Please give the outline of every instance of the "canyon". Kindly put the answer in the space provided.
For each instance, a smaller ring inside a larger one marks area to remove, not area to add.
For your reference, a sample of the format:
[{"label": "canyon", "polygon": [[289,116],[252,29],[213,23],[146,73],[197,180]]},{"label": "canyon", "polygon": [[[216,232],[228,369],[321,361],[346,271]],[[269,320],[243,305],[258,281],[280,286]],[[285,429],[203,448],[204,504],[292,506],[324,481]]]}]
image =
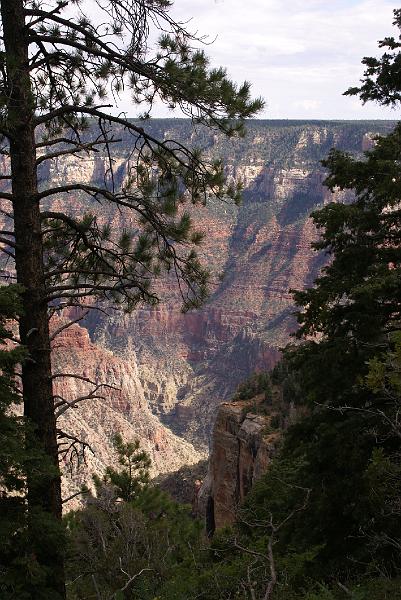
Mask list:
[{"label": "canyon", "polygon": [[[144,126],[160,139],[172,139],[201,149],[207,158],[221,157],[229,180],[243,182],[243,200],[240,206],[208,197],[205,206],[190,207],[197,228],[207,234],[199,253],[213,274],[210,298],[201,309],[182,314],[177,289],[169,278],[162,278],[157,287],[161,300],[156,307],[141,306],[131,314],[110,309],[107,314],[96,311],[60,334],[55,341],[53,364],[55,372],[76,372],[97,384],[109,384],[96,398],[83,402],[63,415],[63,428],[88,442],[86,457],[76,456],[76,465],[65,462],[65,495],[70,495],[93,473],[100,473],[115,460],[112,447],[112,435],[118,431],[126,438],[138,438],[151,457],[154,475],[176,470],[186,464],[195,464],[207,456],[217,408],[221,405],[214,436],[214,453],[219,452],[218,431],[227,431],[224,435],[252,437],[253,431],[266,425],[256,416],[242,417],[241,407],[227,404],[239,383],[255,371],[271,369],[296,326],[291,290],[310,286],[327,259],[310,248],[318,234],[308,214],[328,202],[352,200],[338,189],[333,195],[324,186],[325,172],[319,161],[334,147],[359,155],[374,146],[374,136],[391,131],[393,123],[377,121],[339,122],[249,121],[245,138],[231,139],[182,119],[164,119],[146,122]],[[107,175],[108,159],[104,152],[88,157],[60,156],[43,167],[40,176],[42,186],[80,181],[102,183]],[[122,185],[129,169],[132,149],[130,136],[123,129],[116,134],[122,140],[111,148],[118,186]],[[226,450],[220,463],[236,462],[250,481],[266,465],[273,450],[262,444],[257,465],[251,471],[245,450],[239,457]],[[93,205],[88,207],[117,232],[132,225],[124,212],[105,205],[100,207]],[[73,216],[82,216],[85,210],[82,195],[53,197],[48,206],[53,210],[61,207]],[[68,399],[88,393],[89,383],[66,377],[57,383],[57,393]],[[214,473],[214,480],[225,479],[223,474]],[[225,519],[215,512],[215,518],[220,524]]]}]

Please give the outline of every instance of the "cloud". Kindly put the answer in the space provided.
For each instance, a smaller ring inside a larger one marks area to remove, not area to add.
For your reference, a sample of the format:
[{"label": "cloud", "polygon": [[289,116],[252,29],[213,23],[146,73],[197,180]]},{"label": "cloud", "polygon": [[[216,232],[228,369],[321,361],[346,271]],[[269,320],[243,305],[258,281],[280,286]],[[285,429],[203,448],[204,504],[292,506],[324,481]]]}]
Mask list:
[{"label": "cloud", "polygon": [[314,111],[319,108],[321,103],[318,100],[314,99],[302,99],[304,100],[300,100],[294,101],[292,102],[292,106],[296,109],[301,109],[304,111]]},{"label": "cloud", "polygon": [[[186,23],[187,28],[200,36],[206,35],[208,44],[204,48],[214,66],[225,66],[230,76],[238,83],[248,79],[252,84],[253,95],[265,97],[267,105],[262,118],[351,118],[397,118],[396,112],[371,104],[362,107],[358,100],[342,96],[346,89],[357,84],[363,73],[362,56],[381,55],[376,42],[392,33],[393,0],[246,0],[193,0],[175,0],[171,10],[173,17]],[[135,117],[130,100],[125,95],[119,108]],[[170,116],[168,109],[158,104],[153,116]],[[89,7],[95,0],[86,0],[85,5]]]},{"label": "cloud", "polygon": [[[191,19],[188,25],[190,29],[207,34],[211,40],[216,38],[214,43],[205,49],[214,63],[226,66],[231,76],[238,81],[245,79],[252,81],[254,93],[266,98],[268,106],[263,116],[275,118],[299,118],[312,116],[321,118],[394,118],[394,112],[373,105],[362,108],[351,99],[342,97],[342,93],[350,86],[358,83],[363,71],[360,63],[363,56],[378,54],[377,41],[391,33],[393,3],[386,0],[298,0],[287,2],[275,0],[248,0],[245,8],[243,0],[177,0],[173,8],[173,14],[183,20]],[[312,99],[315,104],[311,107],[310,100],[294,101],[294,97]],[[280,107],[272,112],[272,106]]]}]

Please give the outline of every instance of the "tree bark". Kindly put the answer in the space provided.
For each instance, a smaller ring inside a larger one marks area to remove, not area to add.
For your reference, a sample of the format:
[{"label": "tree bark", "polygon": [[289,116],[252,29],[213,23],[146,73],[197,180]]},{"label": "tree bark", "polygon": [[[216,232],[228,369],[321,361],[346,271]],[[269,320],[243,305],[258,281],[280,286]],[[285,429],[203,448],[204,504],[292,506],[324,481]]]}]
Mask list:
[{"label": "tree bark", "polygon": [[[22,368],[22,377],[24,413],[34,428],[31,442],[35,449],[44,450],[48,464],[38,472],[28,474],[28,509],[31,526],[35,529],[34,520],[40,515],[61,522],[62,509],[61,488],[52,384],[48,309],[46,301],[40,210],[37,186],[35,136],[35,103],[30,80],[27,33],[25,27],[24,0],[0,0],[6,59],[8,99],[7,116],[7,127],[10,133],[10,148],[15,239],[15,257],[17,280],[23,287],[23,314],[20,320],[20,342],[29,350],[29,358]],[[36,551],[37,558],[48,574],[47,585],[54,593],[54,598],[65,598],[65,591],[62,543],[50,543],[50,547],[43,548],[46,542],[43,538],[42,549]]]}]

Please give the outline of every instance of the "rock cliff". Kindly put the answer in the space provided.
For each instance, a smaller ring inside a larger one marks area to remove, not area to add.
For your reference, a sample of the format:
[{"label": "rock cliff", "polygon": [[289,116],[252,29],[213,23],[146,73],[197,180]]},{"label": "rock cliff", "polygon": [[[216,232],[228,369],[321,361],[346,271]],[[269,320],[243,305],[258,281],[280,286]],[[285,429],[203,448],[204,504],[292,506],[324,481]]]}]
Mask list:
[{"label": "rock cliff", "polygon": [[221,404],[218,410],[212,437],[212,442],[208,473],[198,493],[198,512],[206,514],[206,524],[209,535],[215,530],[234,522],[238,507],[254,484],[266,471],[271,460],[275,453],[280,437],[280,433],[272,428],[272,421],[274,413],[262,414],[258,411],[264,402],[261,396],[248,400]]},{"label": "rock cliff", "polygon": [[[74,408],[70,408],[57,420],[60,429],[88,444],[88,448],[82,454],[82,447],[78,444],[75,452],[68,438],[61,450],[71,449],[63,455],[64,478],[64,497],[68,497],[76,492],[79,484],[90,483],[92,474],[103,475],[106,466],[116,464],[116,457],[112,447],[112,436],[119,431],[125,440],[139,439],[142,448],[148,452],[152,459],[152,475],[177,470],[184,465],[191,465],[204,458],[203,454],[195,450],[191,444],[173,434],[151,411],[142,389],[134,352],[120,356],[91,342],[88,331],[75,323],[55,338],[53,352],[53,374],[78,374],[82,379],[71,377],[56,377],[55,382],[55,391],[58,396],[70,402],[89,394],[99,385],[104,383],[108,386],[101,387],[95,392],[94,397],[83,401]],[[68,504],[66,508],[71,508],[74,504]]]},{"label": "rock cliff", "polygon": [[[115,314],[107,319],[101,316],[88,325],[92,339],[104,347],[124,353],[131,347],[135,350],[141,385],[152,412],[177,434],[192,442],[199,449],[206,450],[217,405],[230,397],[236,386],[254,370],[268,368],[274,364],[295,325],[290,288],[300,289],[312,283],[326,258],[314,254],[309,245],[318,236],[308,215],[314,209],[330,201],[351,199],[338,192],[333,195],[323,186],[325,174],[319,162],[333,146],[360,154],[374,144],[374,134],[391,130],[391,123],[363,122],[352,123],[330,122],[275,122],[253,121],[248,125],[248,135],[243,139],[229,141],[202,128],[194,129],[184,120],[164,120],[149,123],[152,133],[192,144],[203,149],[207,156],[222,156],[228,176],[244,182],[243,204],[239,207],[210,198],[205,207],[194,207],[193,215],[198,227],[208,234],[200,252],[216,276],[210,299],[202,309],[184,315],[180,312],[176,292],[168,280],[161,281],[159,289],[163,302],[156,308],[142,307],[132,315]],[[100,157],[89,167],[85,164],[81,173],[74,170],[80,167],[74,164],[70,173],[59,166],[56,175],[95,178],[103,174]],[[114,151],[121,179],[126,171],[127,141],[122,133],[123,142]],[[102,218],[110,220],[116,228],[123,225],[123,215],[107,210]],[[71,211],[78,210],[70,200]]]},{"label": "rock cliff", "polygon": [[[163,302],[153,309],[142,307],[131,315],[113,312],[109,317],[97,312],[56,339],[54,369],[72,369],[97,382],[106,382],[120,389],[105,392],[105,398],[92,400],[66,413],[67,427],[90,441],[97,454],[88,457],[88,471],[100,469],[111,460],[110,441],[112,433],[119,430],[128,437],[138,437],[152,456],[156,471],[176,470],[184,463],[196,462],[207,450],[217,406],[231,397],[235,387],[255,370],[268,368],[274,364],[295,325],[290,289],[310,286],[326,258],[316,255],[309,246],[318,235],[308,215],[314,209],[332,200],[347,199],[340,191],[332,195],[323,186],[325,174],[320,162],[334,146],[359,155],[373,146],[375,134],[389,132],[394,124],[383,122],[328,122],[250,121],[246,138],[232,140],[178,118],[140,123],[155,136],[179,141],[203,149],[207,158],[222,157],[228,177],[244,182],[243,202],[239,207],[209,198],[205,206],[192,208],[197,228],[207,233],[200,255],[215,275],[211,296],[203,309],[182,315],[177,302],[178,292],[166,278],[157,286]],[[99,152],[92,158],[61,157],[43,166],[40,176],[41,186],[79,181],[101,183],[107,175],[108,161],[105,153]],[[242,421],[240,408],[224,404],[219,419],[226,442],[232,441],[230,427],[252,437],[253,428],[263,426],[259,416]],[[121,186],[129,170],[133,139],[122,129],[115,137],[122,139],[111,148],[116,174],[115,183]],[[136,225],[129,214],[93,202],[90,210],[97,212],[100,221],[110,223],[116,231]],[[61,207],[72,215],[83,215],[82,197],[77,193],[52,198],[48,204],[54,211]],[[84,382],[72,379],[60,382],[60,394],[70,398],[84,390]],[[259,468],[254,465],[249,473],[246,466],[234,498],[239,499]],[[219,497],[226,494],[223,473]],[[215,441],[215,451],[224,454],[225,449]],[[268,450],[262,452],[260,460],[268,460]],[[216,510],[217,522],[225,518]],[[8,171],[3,157],[3,171]]]}]

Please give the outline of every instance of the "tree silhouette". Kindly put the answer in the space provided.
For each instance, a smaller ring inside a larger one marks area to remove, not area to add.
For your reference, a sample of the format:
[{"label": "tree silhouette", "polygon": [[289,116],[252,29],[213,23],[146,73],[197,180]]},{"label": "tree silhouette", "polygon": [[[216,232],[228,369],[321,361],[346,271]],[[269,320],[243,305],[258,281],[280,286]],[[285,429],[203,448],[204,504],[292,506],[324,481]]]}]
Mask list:
[{"label": "tree silhouette", "polygon": [[[4,204],[5,228],[0,234],[5,254],[14,259],[17,281],[23,288],[23,311],[19,323],[21,341],[30,354],[21,371],[25,416],[35,425],[34,445],[41,446],[58,469],[58,439],[63,437],[56,424],[50,350],[49,317],[62,305],[79,306],[103,299],[118,303],[130,310],[139,302],[158,302],[151,283],[163,271],[171,271],[179,279],[184,308],[195,306],[207,295],[207,274],[193,249],[203,236],[193,229],[188,213],[179,208],[187,202],[203,202],[210,191],[220,198],[239,195],[235,186],[225,186],[221,162],[206,163],[198,153],[175,140],[154,138],[147,130],[146,120],[139,124],[112,111],[122,90],[130,90],[133,104],[140,106],[146,118],[157,98],[171,107],[179,107],[186,116],[231,135],[242,131],[242,120],[259,110],[263,102],[251,99],[248,82],[237,88],[227,77],[224,69],[211,69],[204,52],[193,47],[200,41],[170,15],[169,0],[96,0],[91,4],[75,1],[1,0],[0,114],[1,153],[9,158],[10,170],[1,175],[4,185],[0,194]],[[110,165],[101,186],[79,181],[60,186],[42,188],[38,183],[41,166],[64,155],[84,156],[104,148]],[[32,517],[38,508],[61,519],[60,476],[49,479],[28,476],[28,505]],[[130,168],[122,186],[117,186],[111,150],[118,130],[131,134]],[[132,231],[113,232],[96,218],[93,205],[104,207],[111,204],[135,221]],[[55,597],[65,598],[62,543],[59,551],[46,558],[50,583]],[[76,218],[68,212],[68,198],[72,194],[82,203],[82,218]],[[49,199],[61,197],[66,211],[49,211]],[[155,30],[161,36],[154,49],[150,41]],[[94,14],[93,23],[84,9]]]}]

